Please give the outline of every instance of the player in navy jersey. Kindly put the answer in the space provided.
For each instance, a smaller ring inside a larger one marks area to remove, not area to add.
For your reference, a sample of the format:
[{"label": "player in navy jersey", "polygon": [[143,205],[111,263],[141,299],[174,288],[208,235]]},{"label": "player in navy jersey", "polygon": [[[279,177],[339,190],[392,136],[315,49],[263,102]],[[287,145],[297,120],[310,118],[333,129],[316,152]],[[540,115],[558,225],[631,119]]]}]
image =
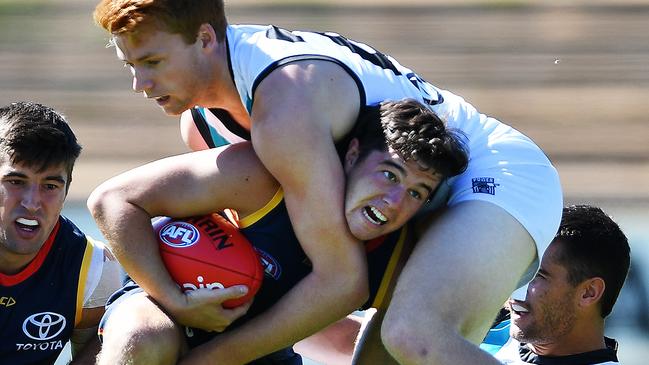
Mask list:
[{"label": "player in navy jersey", "polygon": [[107,262],[111,257],[100,242],[94,241],[85,235],[70,221],[60,215],[70,185],[74,163],[81,150],[75,136],[62,116],[52,109],[36,103],[18,102],[0,108],[0,363],[13,365],[54,363],[67,341],[72,340],[74,364],[94,364],[94,356],[99,348],[95,333],[109,294],[120,285],[116,262]]},{"label": "player in navy jersey", "polygon": [[[605,318],[610,314],[627,275],[630,263],[630,250],[626,236],[615,222],[599,208],[587,205],[577,205],[564,208],[561,224],[554,240],[544,255],[539,272],[529,285],[527,298],[523,300],[511,299],[506,306],[511,317],[497,324],[491,331],[481,346],[504,364],[520,365],[527,364],[617,364],[617,341],[604,336]],[[505,332],[508,336],[497,336]]]},{"label": "player in navy jersey", "polygon": [[[466,172],[444,183],[434,201],[448,206],[443,216],[427,221],[428,227],[403,271],[383,325],[382,338],[392,355],[401,363],[451,364],[488,364],[493,361],[470,342],[478,343],[489,328],[493,314],[515,288],[523,285],[534,276],[540,259],[558,227],[563,201],[557,172],[542,151],[527,137],[495,119],[482,114],[460,97],[434,86],[390,56],[333,32],[291,31],[274,26],[228,25],[221,0],[102,0],[95,10],[95,20],[110,33],[118,55],[133,75],[133,89],[155,102],[168,114],[181,115],[184,140],[194,150],[234,141],[250,140],[263,164],[283,187],[288,212],[302,246],[312,254],[313,271],[304,279],[313,285],[297,285],[291,292],[292,304],[273,310],[247,331],[232,332],[220,339],[221,346],[214,358],[239,362],[274,349],[264,339],[272,337],[287,345],[296,337],[308,332],[298,326],[287,326],[295,317],[295,308],[299,308],[301,322],[308,319],[315,329],[321,327],[362,304],[368,297],[367,273],[356,269],[366,264],[362,245],[351,233],[344,218],[344,174],[334,145],[348,136],[362,107],[383,101],[415,98],[437,113],[450,127],[461,129],[468,137],[472,157]],[[217,314],[209,305],[201,306],[192,299],[173,291],[174,285],[165,275],[154,244],[116,245],[116,250],[127,271],[181,323],[215,330],[231,319]],[[245,343],[250,350],[244,353],[232,352],[233,345]],[[490,276],[488,284],[478,280]]]},{"label": "player in navy jersey", "polygon": [[[246,316],[237,320],[235,331],[246,328],[249,319],[274,308],[287,305],[287,293],[297,285],[301,285],[312,270],[311,253],[300,245],[290,222],[280,186],[256,157],[249,143],[243,142],[228,147],[178,156],[156,162],[123,174],[101,185],[90,199],[96,217],[107,236],[123,240],[153,239],[150,224],[142,237],[133,234],[133,230],[145,231],[136,224],[157,215],[190,216],[229,208],[237,210],[239,228],[260,253],[266,268],[265,280]],[[424,204],[445,177],[457,175],[466,167],[468,157],[461,134],[448,130],[436,115],[413,99],[369,107],[362,113],[358,128],[346,148],[340,147],[347,177],[346,218],[353,235],[363,241],[369,269],[357,268],[369,273],[370,299],[363,306],[380,308],[395,278],[396,266],[409,250],[406,245],[409,230],[403,226]],[[104,344],[100,364],[112,364],[129,362],[153,364],[174,363],[182,349],[176,336],[177,326],[144,295],[137,296],[122,300],[111,312],[104,331]],[[212,336],[194,330],[186,337],[190,347],[194,347]],[[209,344],[187,355],[194,360],[202,356],[211,362]],[[158,345],[162,338],[167,345],[162,352]],[[115,219],[125,222],[116,226]],[[309,323],[297,323],[306,328]],[[243,346],[238,351],[249,351]]]}]

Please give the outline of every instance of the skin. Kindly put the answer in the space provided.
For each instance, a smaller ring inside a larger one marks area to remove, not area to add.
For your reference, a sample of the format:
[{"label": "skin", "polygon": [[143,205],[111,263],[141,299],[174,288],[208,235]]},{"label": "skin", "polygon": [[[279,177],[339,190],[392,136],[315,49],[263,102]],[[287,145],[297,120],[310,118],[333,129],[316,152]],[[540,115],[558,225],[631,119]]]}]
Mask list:
[{"label": "skin", "polygon": [[[332,142],[347,133],[356,119],[360,107],[358,90],[353,80],[337,65],[322,61],[292,63],[273,71],[257,88],[252,114],[248,116],[228,75],[225,45],[217,41],[210,25],[204,25],[199,29],[197,42],[185,46],[179,36],[152,30],[143,30],[136,35],[115,36],[119,56],[132,69],[134,89],[152,97],[163,96],[159,103],[167,114],[178,114],[181,109],[196,105],[225,108],[243,126],[250,129],[255,150],[265,166],[284,188],[286,205],[304,251],[312,259],[313,271],[284,297],[287,305],[274,307],[245,331],[234,331],[220,337],[220,351],[214,351],[214,359],[223,363],[243,363],[291,344],[315,332],[357,308],[366,300],[368,293],[365,257],[361,243],[353,237],[344,219],[344,173]],[[126,270],[181,323],[200,328],[219,329],[243,313],[229,313],[213,307],[225,299],[223,293],[209,293],[209,299],[199,303],[185,295],[175,292],[175,286],[164,269],[153,244],[113,245],[114,252]],[[163,55],[156,65],[146,64],[151,53]],[[194,72],[195,76],[175,81],[174,71],[179,75]],[[241,348],[240,343],[247,343],[246,349]],[[300,105],[302,109],[296,112],[295,105]],[[309,100],[319,100],[316,106]],[[310,128],[295,128],[297,124]],[[294,327],[285,323],[296,323]]]},{"label": "skin", "polygon": [[604,337],[604,320],[599,313],[598,304],[604,291],[605,285],[603,280],[597,277],[588,279],[576,285],[572,285],[568,279],[568,271],[557,259],[562,243],[556,240],[550,246],[544,255],[539,272],[529,285],[525,302],[510,300],[511,326],[510,330],[511,336],[521,342],[527,343],[535,353],[548,356],[561,356],[586,352],[605,348]]},{"label": "skin", "polygon": [[[188,216],[207,213],[229,208],[235,209],[241,218],[254,213],[268,202],[279,188],[279,184],[263,166],[248,143],[240,144],[178,156],[155,162],[116,177],[102,184],[91,196],[91,205],[102,211],[102,218],[97,221],[108,240],[127,239],[137,243],[147,239],[157,246],[149,221],[151,217],[159,215]],[[416,162],[407,162],[394,152],[371,151],[364,159],[358,159],[358,141],[353,139],[345,159],[345,168],[349,175],[346,211],[347,221],[357,234],[370,239],[398,229],[419,209],[440,181],[439,176],[420,170]],[[127,363],[130,355],[142,362],[145,357],[148,363],[175,363],[177,357],[184,351],[178,327],[145,296],[133,296],[128,304],[118,306],[106,327],[104,347],[100,363]],[[214,361],[212,349],[218,348],[218,341],[224,334],[186,355],[182,363],[196,363]],[[156,339],[156,344],[146,343],[134,346],[126,340],[147,337]],[[160,348],[158,341],[162,337],[171,344],[164,347],[165,351],[146,351],[147,348]],[[133,306],[143,306],[139,313],[147,313],[147,318],[133,318]],[[371,208],[380,210],[381,218],[366,214]],[[110,323],[120,323],[119,328],[111,335]],[[136,349],[130,353],[115,350],[124,347]],[[283,307],[284,298],[273,307]],[[245,324],[237,329],[243,331],[251,324]],[[142,333],[156,333],[156,336],[142,336]],[[222,309],[226,313],[242,310],[238,308],[229,311]],[[145,181],[157,181],[146,185]],[[119,226],[119,230],[108,229]],[[141,226],[138,222],[148,222]]]},{"label": "skin", "polygon": [[[67,193],[67,185],[70,180],[64,165],[50,166],[41,171],[21,163],[12,163],[7,155],[0,157],[0,273],[7,275],[14,275],[25,269],[38,253],[49,236],[58,221]],[[74,360],[73,364],[94,364],[96,353],[100,350],[96,336],[90,341],[77,346],[78,352]],[[83,308],[81,316],[81,321],[75,326],[75,330],[96,327],[104,311],[102,306],[101,308]]]},{"label": "skin", "polygon": [[[274,306],[258,320],[218,338],[218,343],[209,349],[215,361],[225,364],[245,362],[288,345],[317,331],[358,307],[368,296],[365,256],[360,243],[351,233],[344,217],[344,174],[333,145],[352,128],[359,111],[359,91],[352,78],[337,65],[324,61],[299,61],[276,68],[259,84],[255,92],[252,113],[248,115],[228,74],[225,44],[217,40],[211,26],[204,24],[199,29],[196,43],[184,46],[180,37],[153,29],[143,29],[136,35],[117,35],[118,56],[132,68],[134,90],[149,96],[166,96],[157,102],[167,114],[178,115],[183,109],[196,105],[226,109],[240,125],[250,130],[255,151],[266,168],[279,181],[285,192],[285,201],[298,238],[313,263],[313,272],[286,295],[281,306]],[[494,314],[509,295],[534,256],[534,242],[525,229],[503,209],[487,202],[471,201],[452,206],[445,217],[429,221],[413,258],[407,264],[382,327],[382,338],[391,354],[402,364],[487,364],[495,363],[475,346],[487,329]],[[181,323],[216,329],[234,318],[221,315],[208,315],[211,311],[178,294],[170,294],[173,284],[150,246],[129,247],[115,246],[116,254],[128,272]],[[197,133],[188,129],[185,116],[183,135],[188,146],[195,148],[205,147],[195,140]],[[153,67],[139,60],[153,50],[163,55],[161,62]],[[491,277],[489,285],[477,284],[482,277]],[[199,323],[192,319],[194,310],[202,315]],[[475,225],[490,216],[491,225]],[[420,292],[435,292],[434,298],[423,297]],[[184,79],[175,79],[176,75],[192,74]],[[433,313],[422,319],[416,313]],[[211,298],[213,304],[224,298]],[[500,242],[495,250],[493,242]]]},{"label": "skin", "polygon": [[50,167],[41,172],[21,164],[12,164],[5,155],[1,160],[0,175],[2,179],[0,194],[1,201],[0,216],[2,226],[0,230],[0,269],[3,274],[16,274],[26,267],[37,254],[47,239],[58,220],[66,195],[65,187],[68,180],[64,166]]}]

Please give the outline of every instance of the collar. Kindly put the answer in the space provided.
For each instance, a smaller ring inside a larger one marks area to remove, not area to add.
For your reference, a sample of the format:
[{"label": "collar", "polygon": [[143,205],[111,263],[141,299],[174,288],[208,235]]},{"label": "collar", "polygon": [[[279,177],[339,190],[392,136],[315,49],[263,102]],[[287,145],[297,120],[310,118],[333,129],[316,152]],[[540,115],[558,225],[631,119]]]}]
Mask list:
[{"label": "collar", "polygon": [[53,245],[55,238],[60,226],[60,216],[59,219],[41,248],[32,261],[21,271],[13,275],[0,274],[0,285],[5,286],[14,286],[26,280],[39,270],[49,253]]},{"label": "collar", "polygon": [[618,346],[617,341],[611,338],[605,337],[606,348],[578,354],[562,356],[545,356],[536,354],[524,343],[519,343],[519,356],[522,361],[529,364],[550,365],[583,365],[598,364],[608,362],[618,362],[617,355],[616,355]]}]

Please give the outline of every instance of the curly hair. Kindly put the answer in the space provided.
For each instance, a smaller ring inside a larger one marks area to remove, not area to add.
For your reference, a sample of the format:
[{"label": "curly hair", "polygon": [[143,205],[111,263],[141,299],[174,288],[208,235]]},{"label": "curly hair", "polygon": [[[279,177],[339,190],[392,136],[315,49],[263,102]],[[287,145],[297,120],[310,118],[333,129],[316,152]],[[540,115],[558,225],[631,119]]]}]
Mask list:
[{"label": "curly hair", "polygon": [[406,161],[416,161],[422,170],[433,170],[444,177],[449,177],[457,175],[465,171],[468,164],[469,154],[464,133],[455,129],[447,128],[444,122],[433,111],[414,99],[404,99],[397,101],[385,101],[375,105],[365,107],[360,114],[353,136],[358,138],[360,147],[360,158],[364,158],[371,150],[391,150],[396,152]]}]

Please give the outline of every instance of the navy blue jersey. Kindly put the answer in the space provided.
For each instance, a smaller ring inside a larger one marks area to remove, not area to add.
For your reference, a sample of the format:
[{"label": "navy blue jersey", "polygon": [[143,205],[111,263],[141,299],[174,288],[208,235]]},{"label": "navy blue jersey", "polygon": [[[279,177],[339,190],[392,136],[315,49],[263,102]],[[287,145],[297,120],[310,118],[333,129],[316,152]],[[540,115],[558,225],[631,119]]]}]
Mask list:
[{"label": "navy blue jersey", "polygon": [[[311,272],[311,265],[294,232],[283,198],[281,189],[266,206],[259,211],[247,217],[242,218],[239,223],[241,231],[253,245],[260,255],[265,271],[264,282],[246,316],[254,316],[270,307],[303,278]],[[407,226],[399,230],[365,243],[367,258],[370,295],[368,301],[359,309],[366,309],[370,307],[382,307],[388,287],[392,284],[395,278],[395,268],[400,259],[404,254],[404,246],[407,234]]]},{"label": "navy blue jersey", "polygon": [[16,275],[0,275],[0,363],[13,365],[30,364],[53,364],[70,337],[75,326],[80,320],[84,301],[85,279],[92,257],[93,245],[88,243],[86,236],[68,219],[60,217],[59,221],[37,255],[28,266]]},{"label": "navy blue jersey", "polygon": [[[294,233],[283,198],[283,193],[281,189],[262,209],[238,221],[240,230],[257,250],[263,265],[265,274],[263,283],[247,313],[230,325],[229,329],[235,328],[268,309],[301,280],[311,272],[311,264]],[[408,229],[405,227],[397,231],[365,243],[367,256],[370,296],[368,300],[360,309],[365,309],[370,307],[383,308],[387,306],[387,297],[396,281],[398,268],[405,260],[401,260],[408,252],[410,248],[407,244]],[[109,300],[106,313],[102,319],[99,330],[100,335],[114,305],[117,305],[127,297],[143,291],[133,281],[129,282]],[[251,363],[257,365],[265,364],[272,359],[272,364],[300,364],[299,356],[290,349],[285,349]],[[218,335],[214,332],[207,332],[197,329],[185,328],[185,337],[190,348],[198,346]]]}]

